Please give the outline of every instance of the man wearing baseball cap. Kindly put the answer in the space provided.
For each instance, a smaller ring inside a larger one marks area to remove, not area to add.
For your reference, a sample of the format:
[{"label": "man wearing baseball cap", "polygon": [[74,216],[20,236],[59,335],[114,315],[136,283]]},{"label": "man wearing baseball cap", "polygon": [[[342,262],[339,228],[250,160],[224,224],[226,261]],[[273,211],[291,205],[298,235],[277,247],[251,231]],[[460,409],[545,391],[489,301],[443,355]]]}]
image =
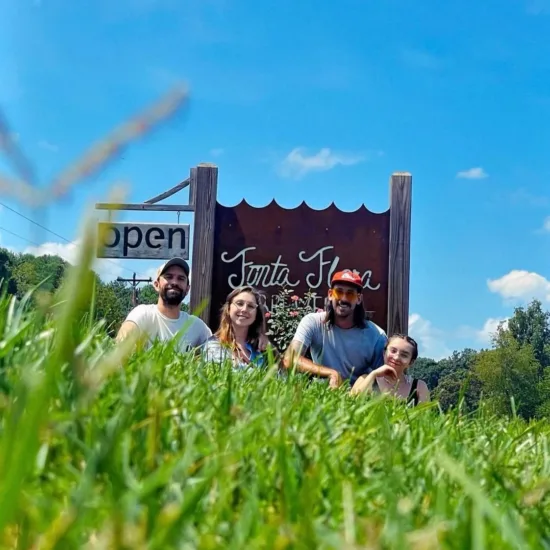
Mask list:
[{"label": "man wearing baseball cap", "polygon": [[147,305],[141,304],[132,309],[118,331],[117,340],[122,340],[130,333],[137,329],[151,341],[157,340],[166,341],[178,336],[179,340],[178,344],[181,351],[185,351],[201,346],[211,337],[212,333],[209,327],[199,318],[181,310],[181,304],[188,293],[190,288],[189,277],[190,269],[186,261],[181,258],[173,258],[161,265],[158,269],[153,285],[158,294],[158,300],[156,304]]},{"label": "man wearing baseball cap", "polygon": [[[325,311],[308,314],[301,320],[285,356],[284,364],[287,369],[296,366],[297,371],[328,379],[330,387],[339,387],[344,380],[349,380],[352,387],[359,376],[370,373],[374,369],[384,364],[384,347],[387,339],[384,331],[372,321],[367,320],[362,300],[363,282],[358,274],[350,270],[343,270],[334,274],[331,280],[331,286],[328,293],[328,303]],[[303,356],[309,348],[312,361]]]}]

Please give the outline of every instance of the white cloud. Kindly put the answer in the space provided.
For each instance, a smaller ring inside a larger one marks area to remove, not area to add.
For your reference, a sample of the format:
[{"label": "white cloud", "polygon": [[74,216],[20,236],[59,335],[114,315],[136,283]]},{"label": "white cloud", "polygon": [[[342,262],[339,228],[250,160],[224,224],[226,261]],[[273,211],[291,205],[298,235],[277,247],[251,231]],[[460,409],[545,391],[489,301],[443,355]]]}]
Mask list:
[{"label": "white cloud", "polygon": [[[50,255],[57,255],[69,263],[74,264],[78,257],[78,249],[79,243],[76,241],[71,243],[48,242],[44,243],[39,246],[29,246],[22,252],[26,254],[31,254],[35,256]],[[94,258],[93,268],[102,280],[106,282],[114,280],[123,273],[123,268],[119,261],[115,259],[111,259]]]},{"label": "white cloud", "polygon": [[543,222],[543,231],[548,232],[550,232],[550,216],[547,216]]},{"label": "white cloud", "polygon": [[458,172],[456,177],[462,179],[483,179],[489,177],[482,167],[475,167],[470,169]]},{"label": "white cloud", "polygon": [[488,287],[491,292],[499,294],[507,301],[511,302],[517,300],[527,302],[533,299],[537,298],[544,302],[550,303],[550,281],[543,276],[534,272],[529,272],[525,270],[512,270],[507,274],[497,279],[489,279],[487,282]]},{"label": "white cloud", "polygon": [[412,313],[409,317],[409,335],[415,339],[419,346],[419,356],[431,358],[435,360],[439,360],[449,356],[452,353],[444,341],[444,332],[433,326],[431,322],[423,318],[418,313]]},{"label": "white cloud", "polygon": [[327,171],[332,169],[339,165],[344,166],[349,166],[357,164],[366,160],[365,156],[361,154],[351,153],[341,153],[334,152],[329,148],[322,148],[315,154],[307,155],[304,147],[297,147],[292,150],[283,160],[280,164],[279,169],[280,176],[298,179],[311,172],[318,172]]},{"label": "white cloud", "polygon": [[218,157],[224,154],[225,150],[222,148],[214,148],[209,151],[209,155],[213,157]]},{"label": "white cloud", "polygon": [[48,140],[42,140],[38,142],[38,146],[42,149],[55,153],[59,152],[59,146],[57,146],[57,145],[47,141]]},{"label": "white cloud", "polygon": [[503,323],[505,329],[508,322],[508,318],[503,319],[493,318],[488,318],[483,325],[482,329],[476,331],[476,337],[478,341],[484,344],[491,344],[492,338],[495,334],[500,323]]}]

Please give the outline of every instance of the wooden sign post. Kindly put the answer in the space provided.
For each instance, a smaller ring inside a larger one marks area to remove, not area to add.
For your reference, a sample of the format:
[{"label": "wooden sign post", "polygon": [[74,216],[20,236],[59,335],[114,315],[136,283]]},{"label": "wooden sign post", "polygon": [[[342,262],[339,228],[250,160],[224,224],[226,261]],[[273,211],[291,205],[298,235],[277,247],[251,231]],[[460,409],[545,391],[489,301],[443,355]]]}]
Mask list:
[{"label": "wooden sign post", "polygon": [[411,216],[412,192],[412,176],[408,173],[394,173],[390,180],[390,203],[389,266],[388,318],[387,331],[389,335],[397,333],[408,334],[410,271]]},{"label": "wooden sign post", "polygon": [[195,210],[193,245],[192,274],[192,282],[190,304],[191,311],[195,311],[205,322],[209,323],[211,299],[212,277],[214,258],[214,240],[215,210],[216,206],[218,169],[214,164],[202,164],[191,170],[190,178],[191,184],[191,202]]}]

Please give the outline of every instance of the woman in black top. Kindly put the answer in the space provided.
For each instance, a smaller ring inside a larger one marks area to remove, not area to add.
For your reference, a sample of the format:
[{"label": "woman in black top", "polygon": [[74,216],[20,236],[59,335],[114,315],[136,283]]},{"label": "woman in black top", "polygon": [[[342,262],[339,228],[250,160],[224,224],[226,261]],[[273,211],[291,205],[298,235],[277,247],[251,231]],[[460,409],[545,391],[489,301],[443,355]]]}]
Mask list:
[{"label": "woman in black top", "polygon": [[413,365],[418,355],[418,346],[414,339],[408,336],[400,334],[394,334],[387,341],[384,352],[385,364],[370,373],[359,378],[352,387],[350,394],[354,395],[368,391],[377,391],[404,399],[410,404],[416,405],[421,402],[425,402],[431,400],[427,385],[423,380],[415,379],[406,374],[407,369]]}]

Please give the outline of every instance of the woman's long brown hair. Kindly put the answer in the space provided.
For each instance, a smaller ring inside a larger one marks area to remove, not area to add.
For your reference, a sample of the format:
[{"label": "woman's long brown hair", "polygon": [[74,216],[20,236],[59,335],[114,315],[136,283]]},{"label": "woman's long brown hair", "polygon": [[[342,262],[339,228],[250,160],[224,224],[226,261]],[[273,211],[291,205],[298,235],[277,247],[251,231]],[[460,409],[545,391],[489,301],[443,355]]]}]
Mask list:
[{"label": "woman's long brown hair", "polygon": [[234,351],[236,347],[236,340],[230,316],[230,307],[235,297],[240,294],[245,292],[250,293],[254,296],[258,305],[256,309],[256,316],[253,323],[248,327],[247,340],[256,351],[258,348],[260,336],[266,334],[266,324],[262,296],[255,287],[249,286],[243,286],[235,289],[228,295],[224,304],[221,309],[220,320],[220,324],[218,329],[215,334],[221,343],[229,347]]}]

